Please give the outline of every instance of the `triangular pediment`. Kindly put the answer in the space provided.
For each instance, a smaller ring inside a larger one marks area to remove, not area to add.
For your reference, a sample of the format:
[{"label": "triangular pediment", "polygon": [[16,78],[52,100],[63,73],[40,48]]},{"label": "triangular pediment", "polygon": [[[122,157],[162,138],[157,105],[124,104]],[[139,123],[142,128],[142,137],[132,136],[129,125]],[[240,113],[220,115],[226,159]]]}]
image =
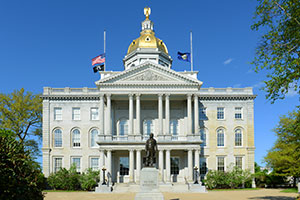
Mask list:
[{"label": "triangular pediment", "polygon": [[200,81],[192,78],[186,75],[184,75],[160,65],[150,62],[146,62],[142,64],[130,69],[109,77],[100,80],[96,82],[97,85],[106,84],[117,84],[115,85],[122,84],[138,84],[136,85],[143,84],[167,84],[165,85],[174,84],[185,84],[200,85],[203,83]]}]

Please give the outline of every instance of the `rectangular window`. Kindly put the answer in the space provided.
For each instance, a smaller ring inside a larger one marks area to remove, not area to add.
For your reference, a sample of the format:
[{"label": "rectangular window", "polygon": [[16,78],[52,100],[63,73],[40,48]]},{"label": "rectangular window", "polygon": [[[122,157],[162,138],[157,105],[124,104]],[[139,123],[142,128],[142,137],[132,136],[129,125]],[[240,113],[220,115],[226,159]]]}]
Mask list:
[{"label": "rectangular window", "polygon": [[200,107],[199,114],[199,120],[206,120],[207,119],[206,112],[206,108],[204,107]]},{"label": "rectangular window", "polygon": [[207,168],[206,157],[200,157],[200,165],[199,163],[200,169],[200,175],[205,175],[207,171]]},{"label": "rectangular window", "polygon": [[62,108],[58,107],[54,108],[54,120],[62,120]]},{"label": "rectangular window", "polygon": [[62,167],[62,158],[54,158],[54,173],[58,172]]},{"label": "rectangular window", "polygon": [[81,161],[80,163],[81,159],[80,157],[73,157],[72,159],[72,163],[70,164],[75,164],[76,168],[76,170],[79,174],[81,171]]},{"label": "rectangular window", "polygon": [[91,161],[90,166],[91,167],[93,171],[95,171],[99,170],[99,158],[91,158],[91,159],[90,163]]},{"label": "rectangular window", "polygon": [[242,107],[235,107],[235,119],[242,119]]},{"label": "rectangular window", "polygon": [[204,142],[200,145],[202,146],[206,146],[206,133],[204,128],[200,128],[200,134],[201,140]]},{"label": "rectangular window", "polygon": [[80,108],[72,108],[72,119],[75,120],[80,120]]},{"label": "rectangular window", "polygon": [[242,169],[242,157],[241,156],[237,156],[236,158],[235,156],[235,164],[237,167]]},{"label": "rectangular window", "polygon": [[174,175],[178,175],[179,173],[179,157],[171,157],[171,174]]},{"label": "rectangular window", "polygon": [[91,120],[99,120],[99,115],[98,108],[91,108]]},{"label": "rectangular window", "polygon": [[119,161],[120,163],[120,175],[129,175],[129,158],[127,157],[120,157]]},{"label": "rectangular window", "polygon": [[220,171],[225,171],[225,159],[222,155],[222,157],[217,157],[217,170]]},{"label": "rectangular window", "polygon": [[224,119],[224,107],[218,107],[217,110],[217,119]]}]

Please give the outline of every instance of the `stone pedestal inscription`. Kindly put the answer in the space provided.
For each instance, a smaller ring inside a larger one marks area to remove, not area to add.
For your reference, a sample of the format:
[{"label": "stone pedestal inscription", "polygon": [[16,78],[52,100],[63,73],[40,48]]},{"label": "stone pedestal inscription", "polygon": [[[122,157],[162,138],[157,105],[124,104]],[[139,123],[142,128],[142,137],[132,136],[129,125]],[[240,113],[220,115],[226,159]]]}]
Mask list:
[{"label": "stone pedestal inscription", "polygon": [[155,168],[150,167],[146,167],[141,170],[140,179],[140,191],[136,194],[135,199],[136,200],[164,200],[164,198],[162,194],[159,190],[158,188],[159,173],[157,169]]}]

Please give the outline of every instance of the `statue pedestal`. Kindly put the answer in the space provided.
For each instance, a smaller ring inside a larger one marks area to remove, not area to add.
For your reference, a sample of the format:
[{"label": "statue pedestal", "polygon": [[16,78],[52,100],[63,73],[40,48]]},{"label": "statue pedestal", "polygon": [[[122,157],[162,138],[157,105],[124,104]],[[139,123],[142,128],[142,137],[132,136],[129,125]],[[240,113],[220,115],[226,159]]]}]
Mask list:
[{"label": "statue pedestal", "polygon": [[157,169],[153,167],[146,167],[142,169],[140,173],[140,191],[136,194],[135,199],[136,200],[164,200],[163,194],[159,191],[159,183],[158,185],[159,177],[159,173]]}]

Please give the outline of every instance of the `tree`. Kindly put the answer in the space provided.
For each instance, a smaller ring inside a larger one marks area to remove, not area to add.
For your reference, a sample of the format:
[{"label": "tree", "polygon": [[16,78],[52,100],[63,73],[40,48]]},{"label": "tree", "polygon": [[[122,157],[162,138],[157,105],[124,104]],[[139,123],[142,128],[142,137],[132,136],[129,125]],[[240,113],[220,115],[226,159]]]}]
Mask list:
[{"label": "tree", "polygon": [[39,95],[34,95],[30,92],[25,93],[23,87],[21,90],[12,92],[11,94],[0,94],[0,128],[11,130],[14,137],[23,144],[27,149],[31,151],[32,155],[36,156],[39,155],[38,141],[34,140],[33,136],[37,136],[40,140],[42,137],[42,101]]},{"label": "tree", "polygon": [[286,94],[289,92],[296,92],[300,95],[300,84],[299,80],[300,76],[300,0],[258,0],[259,4],[256,8],[254,19],[256,20],[252,26],[251,25],[252,30],[256,30],[263,29],[264,33],[261,38],[261,41],[256,50],[256,56],[254,59],[253,63],[256,67],[256,72],[260,71],[264,69],[270,71],[267,75],[268,80],[264,81],[265,85],[263,88],[267,93],[265,97],[273,103],[278,99],[284,99]]},{"label": "tree", "polygon": [[34,200],[43,200],[43,194],[42,192],[45,186],[45,179],[38,164],[39,163],[34,162],[30,155],[29,151],[25,151],[23,143],[15,139],[12,132],[8,130],[0,129],[0,145],[1,143],[0,154],[0,199],[8,199],[15,200],[13,199]]},{"label": "tree", "polygon": [[277,136],[277,140],[275,143],[274,147],[270,150],[265,158],[268,166],[272,168],[275,175],[286,176],[293,176],[295,181],[295,178],[300,177],[300,164],[299,166],[300,160],[300,109],[295,111],[291,112],[286,117],[285,115],[281,117],[278,125],[274,130]]}]

